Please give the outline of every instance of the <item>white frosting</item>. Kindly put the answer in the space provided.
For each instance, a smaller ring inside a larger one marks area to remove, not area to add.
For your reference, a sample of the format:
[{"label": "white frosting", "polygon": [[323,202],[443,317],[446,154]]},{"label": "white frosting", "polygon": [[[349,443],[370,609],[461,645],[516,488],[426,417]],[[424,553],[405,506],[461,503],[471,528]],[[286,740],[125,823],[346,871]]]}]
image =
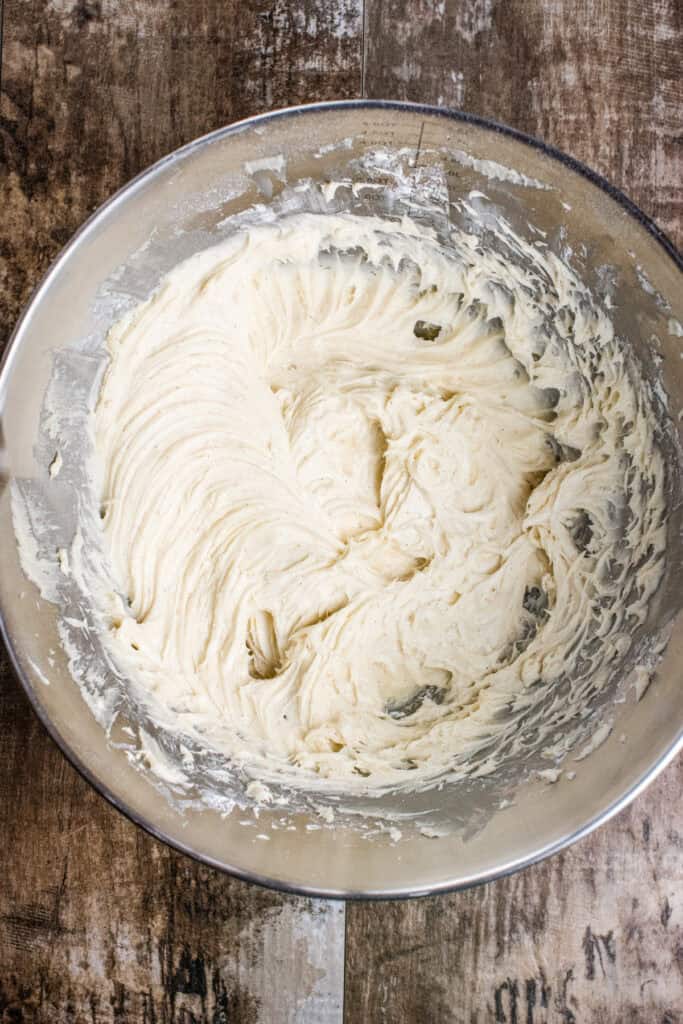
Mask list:
[{"label": "white frosting", "polygon": [[422,783],[444,772],[504,727],[502,710],[527,703],[561,676],[589,668],[596,679],[627,647],[659,579],[664,540],[663,471],[644,388],[614,337],[611,324],[563,262],[515,240],[516,260],[482,250],[478,239],[454,232],[447,248],[417,224],[343,215],[303,214],[244,231],[179,265],[151,298],[111,331],[110,360],[95,417],[106,544],[125,603],[111,621],[111,651],[140,687],[231,756],[282,772],[289,782],[311,779],[301,768],[343,787]]}]

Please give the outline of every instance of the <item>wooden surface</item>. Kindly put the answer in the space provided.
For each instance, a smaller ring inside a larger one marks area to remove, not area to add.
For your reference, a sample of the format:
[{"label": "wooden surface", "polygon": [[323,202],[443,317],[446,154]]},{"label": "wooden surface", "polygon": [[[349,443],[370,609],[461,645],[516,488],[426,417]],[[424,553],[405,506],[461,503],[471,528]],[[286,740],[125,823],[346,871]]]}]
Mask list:
[{"label": "wooden surface", "polygon": [[[683,1023],[683,763],[674,764],[623,815],[566,853],[507,880],[458,895],[397,904],[331,904],[275,894],[221,876],[159,845],[112,810],[71,769],[42,732],[0,655],[0,1023],[225,1024],[229,1022],[439,1022],[513,1024],[620,1022]],[[299,0],[4,0],[1,102],[0,331],[4,340],[38,276],[86,215],[129,177],[161,155],[211,128],[269,107],[333,97],[383,96],[443,103],[481,113],[541,136],[589,163],[625,190],[681,245],[683,147],[681,64],[683,5],[675,0]]]}]

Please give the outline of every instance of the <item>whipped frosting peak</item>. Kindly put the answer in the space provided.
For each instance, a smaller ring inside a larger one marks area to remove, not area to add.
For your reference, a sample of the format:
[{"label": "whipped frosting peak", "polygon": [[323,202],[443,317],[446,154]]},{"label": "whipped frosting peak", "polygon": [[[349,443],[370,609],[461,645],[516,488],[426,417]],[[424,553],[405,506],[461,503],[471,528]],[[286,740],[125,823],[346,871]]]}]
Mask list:
[{"label": "whipped frosting peak", "polygon": [[151,298],[110,331],[110,359],[95,418],[104,536],[122,601],[110,624],[109,647],[137,685],[230,756],[279,771],[292,783],[317,777],[339,787],[412,784],[436,778],[504,728],[506,711],[565,674],[602,671],[625,650],[659,580],[665,533],[662,465],[644,385],[616,339],[610,322],[564,263],[529,246],[517,261],[483,249],[478,238],[454,231],[447,245],[412,220],[392,221],[348,215],[301,214],[243,230],[176,267]]}]

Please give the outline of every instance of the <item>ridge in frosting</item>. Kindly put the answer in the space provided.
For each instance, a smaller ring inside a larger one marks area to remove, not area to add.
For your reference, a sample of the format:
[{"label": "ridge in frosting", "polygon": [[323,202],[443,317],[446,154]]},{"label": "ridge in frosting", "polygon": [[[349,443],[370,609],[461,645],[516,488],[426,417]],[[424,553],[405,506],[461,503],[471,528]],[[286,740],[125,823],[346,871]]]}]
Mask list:
[{"label": "ridge in frosting", "polygon": [[562,676],[607,672],[610,660],[624,653],[658,583],[665,537],[662,464],[644,384],[613,334],[612,324],[569,268],[552,255],[527,246],[514,258],[483,250],[479,239],[454,230],[447,247],[417,223],[346,215],[301,214],[244,230],[176,267],[153,296],[111,330],[110,361],[96,409],[95,425],[105,543],[123,601],[111,621],[110,649],[138,686],[234,758],[274,769],[292,783],[315,776],[342,787],[410,784],[436,779],[505,727],[507,713]]}]

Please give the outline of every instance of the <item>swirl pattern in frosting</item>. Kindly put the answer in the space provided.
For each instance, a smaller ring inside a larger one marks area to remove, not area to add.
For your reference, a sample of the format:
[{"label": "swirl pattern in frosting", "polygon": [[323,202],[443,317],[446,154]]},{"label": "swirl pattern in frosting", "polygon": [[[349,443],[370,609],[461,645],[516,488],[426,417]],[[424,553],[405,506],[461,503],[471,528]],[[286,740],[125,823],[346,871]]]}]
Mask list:
[{"label": "swirl pattern in frosting", "polygon": [[151,299],[114,328],[108,340],[111,358],[95,414],[106,547],[125,603],[111,622],[111,650],[143,690],[211,737],[232,756],[279,769],[292,781],[314,775],[341,786],[399,784],[434,779],[500,729],[506,708],[582,664],[597,672],[625,650],[658,582],[664,541],[663,468],[644,387],[616,339],[610,321],[563,262],[530,248],[517,260],[482,250],[476,239],[455,232],[448,246],[417,224],[343,215],[302,214],[243,231],[175,268]]}]

